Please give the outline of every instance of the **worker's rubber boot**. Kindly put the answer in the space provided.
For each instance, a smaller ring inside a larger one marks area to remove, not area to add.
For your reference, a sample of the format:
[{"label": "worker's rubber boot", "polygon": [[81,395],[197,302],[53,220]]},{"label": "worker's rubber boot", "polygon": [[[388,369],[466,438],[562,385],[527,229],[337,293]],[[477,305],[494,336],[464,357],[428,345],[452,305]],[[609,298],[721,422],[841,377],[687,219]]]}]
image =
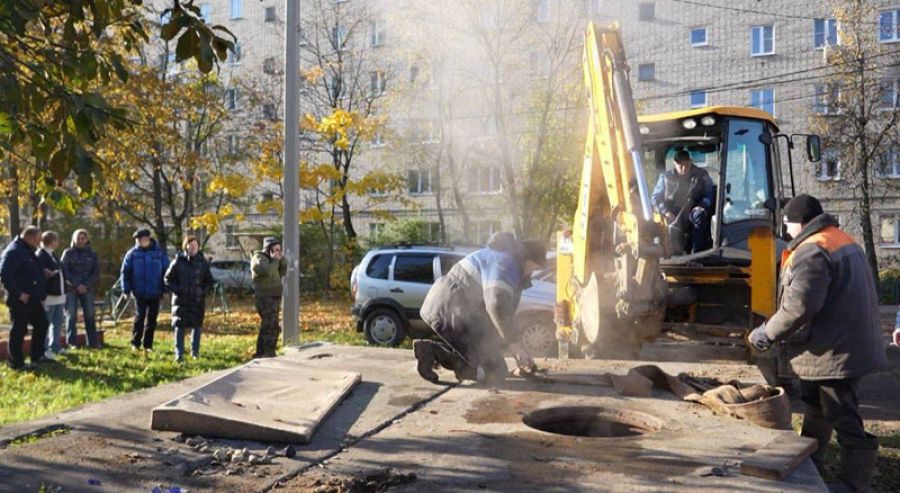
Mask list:
[{"label": "worker's rubber boot", "polygon": [[801,432],[801,436],[815,439],[818,443],[817,449],[811,457],[821,476],[824,470],[825,456],[826,450],[830,442],[833,431],[833,427],[827,420],[807,414],[804,414]]},{"label": "worker's rubber boot", "polygon": [[878,454],[878,449],[846,449],[841,447],[841,459],[839,481],[838,483],[828,485],[829,491],[834,492],[863,493],[871,491],[871,482],[873,478]]},{"label": "worker's rubber boot", "polygon": [[476,380],[476,369],[472,367],[460,356],[442,344],[437,343],[432,346],[435,357],[437,361],[442,367],[453,371],[458,381],[462,382],[465,380]]},{"label": "worker's rubber boot", "polygon": [[417,360],[417,371],[422,378],[432,383],[437,383],[439,379],[438,375],[434,372],[433,367],[436,360],[433,341],[420,339],[413,341],[414,354]]}]

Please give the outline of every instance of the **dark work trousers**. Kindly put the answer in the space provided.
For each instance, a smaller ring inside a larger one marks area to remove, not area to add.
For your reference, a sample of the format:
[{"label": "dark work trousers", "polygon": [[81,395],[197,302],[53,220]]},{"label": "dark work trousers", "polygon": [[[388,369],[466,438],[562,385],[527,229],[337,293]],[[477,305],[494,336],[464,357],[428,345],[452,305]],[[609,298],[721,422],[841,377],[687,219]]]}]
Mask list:
[{"label": "dark work trousers", "polygon": [[40,301],[32,298],[26,305],[16,300],[11,300],[8,304],[12,325],[9,336],[8,353],[8,363],[13,368],[19,368],[24,366],[24,358],[23,345],[28,325],[31,325],[33,329],[31,341],[31,362],[34,363],[42,359],[44,355],[48,326],[49,325],[43,305]]},{"label": "dark work trousers", "polygon": [[259,335],[258,335],[255,358],[260,358],[275,357],[279,337],[281,330],[279,323],[279,315],[281,307],[281,296],[273,297],[256,297],[256,307],[261,321]]},{"label": "dark work trousers", "polygon": [[857,389],[860,378],[850,378],[846,379],[817,381],[800,380],[800,397],[805,405],[805,412],[804,419],[823,420],[832,425],[837,435],[837,440],[840,446],[845,449],[864,449],[869,450],[878,448],[878,443],[876,438],[866,433],[858,409]]},{"label": "dark work trousers", "polygon": [[152,349],[154,332],[156,328],[160,302],[160,298],[148,299],[136,298],[136,314],[133,326],[132,346],[148,349]]}]

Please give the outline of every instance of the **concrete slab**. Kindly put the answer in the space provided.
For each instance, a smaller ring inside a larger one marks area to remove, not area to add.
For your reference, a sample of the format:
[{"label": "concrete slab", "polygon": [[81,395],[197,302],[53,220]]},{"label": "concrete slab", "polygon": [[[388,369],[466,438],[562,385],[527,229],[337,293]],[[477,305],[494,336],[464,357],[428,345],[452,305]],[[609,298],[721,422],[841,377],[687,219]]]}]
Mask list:
[{"label": "concrete slab", "polygon": [[359,373],[309,368],[300,361],[285,359],[263,359],[252,361],[208,383],[153,409],[151,417],[151,429],[159,431],[177,431],[191,435],[271,442],[308,443],[317,429],[361,377]]},{"label": "concrete slab", "polygon": [[[739,461],[786,432],[766,429],[732,418],[714,415],[705,408],[654,390],[650,398],[621,397],[606,383],[591,386],[590,380],[601,381],[598,375],[608,372],[624,374],[635,362],[593,361],[568,361],[551,365],[551,375],[565,375],[568,383],[577,375],[578,384],[511,381],[496,394],[479,387],[467,386],[456,387],[385,430],[330,459],[325,469],[311,470],[285,484],[286,490],[302,490],[330,478],[359,478],[387,468],[402,474],[415,473],[417,481],[395,486],[392,491],[591,491],[683,491],[728,492],[825,491],[825,486],[809,459],[782,482],[739,475]],[[523,423],[523,417],[532,411],[566,406],[595,406],[623,413],[631,411],[647,414],[662,424],[659,431],[618,438],[594,438],[569,436],[536,430]],[[660,364],[664,371],[675,374],[683,371],[721,378],[736,377],[758,372],[739,364],[735,368],[688,363]]]}]

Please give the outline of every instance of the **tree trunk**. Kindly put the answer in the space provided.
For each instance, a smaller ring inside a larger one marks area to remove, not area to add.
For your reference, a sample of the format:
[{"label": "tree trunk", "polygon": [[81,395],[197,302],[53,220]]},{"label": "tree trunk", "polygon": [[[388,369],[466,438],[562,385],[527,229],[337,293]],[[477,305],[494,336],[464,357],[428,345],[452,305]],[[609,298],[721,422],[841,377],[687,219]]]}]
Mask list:
[{"label": "tree trunk", "polygon": [[9,162],[7,166],[10,190],[7,205],[9,217],[10,239],[14,238],[21,233],[21,223],[19,199],[19,185],[18,168],[16,164]]},{"label": "tree trunk", "polygon": [[166,252],[167,246],[167,237],[163,214],[163,196],[161,171],[161,167],[157,164],[154,168],[153,175],[153,200],[154,222],[153,228],[156,235],[157,242],[162,250]]}]

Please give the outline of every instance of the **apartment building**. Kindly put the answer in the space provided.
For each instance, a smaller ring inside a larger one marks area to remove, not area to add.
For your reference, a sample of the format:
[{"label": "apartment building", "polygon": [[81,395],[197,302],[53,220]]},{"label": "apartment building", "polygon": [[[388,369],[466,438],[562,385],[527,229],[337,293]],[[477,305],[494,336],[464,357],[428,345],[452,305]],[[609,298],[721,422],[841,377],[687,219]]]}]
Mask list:
[{"label": "apartment building", "polygon": [[[369,90],[386,94],[381,111],[388,119],[387,127],[358,151],[357,173],[386,168],[407,178],[402,201],[373,195],[353,198],[354,224],[362,236],[378,231],[387,222],[385,212],[396,218],[414,217],[428,222],[433,235],[438,237],[441,217],[450,239],[482,243],[492,232],[514,227],[515,206],[505,193],[504,159],[522,167],[534,152],[528,143],[534,131],[528,98],[552,79],[571,86],[580,76],[580,34],[587,19],[621,23],[632,72],[632,84],[640,113],[653,113],[716,105],[755,106],[773,113],[784,133],[809,133],[811,117],[830,111],[826,58],[830,46],[839,43],[839,28],[828,0],[789,2],[773,0],[500,0],[479,2],[404,0],[320,0],[346,9],[355,4],[366,13],[365,27],[350,33],[337,26],[334,36],[355,36],[376,62],[369,70]],[[283,63],[283,2],[274,0],[210,0],[199,5],[209,23],[226,25],[240,40],[234,58],[223,66],[223,76],[247,79],[265,75]],[[841,156],[829,150],[820,164],[807,163],[801,152],[795,152],[794,174],[798,191],[819,196],[847,229],[860,237],[859,212],[855,194],[841,174]],[[887,165],[877,178],[873,214],[880,257],[891,260],[900,246],[900,156],[900,151],[886,148]],[[900,51],[900,5],[891,0],[870,0],[873,10],[871,26],[882,52],[885,106],[897,106]],[[572,135],[581,135],[587,118],[582,104],[553,103],[552,114]],[[223,238],[226,245],[235,245],[243,226],[229,225]],[[281,113],[279,108],[238,108],[241,95],[235,95],[235,111]],[[255,225],[276,224],[277,218],[262,214],[248,219]],[[301,17],[308,22],[314,1],[301,4]],[[503,57],[503,67],[489,67],[493,55]],[[578,143],[570,167],[580,167]],[[572,30],[575,42],[558,48]]]}]

